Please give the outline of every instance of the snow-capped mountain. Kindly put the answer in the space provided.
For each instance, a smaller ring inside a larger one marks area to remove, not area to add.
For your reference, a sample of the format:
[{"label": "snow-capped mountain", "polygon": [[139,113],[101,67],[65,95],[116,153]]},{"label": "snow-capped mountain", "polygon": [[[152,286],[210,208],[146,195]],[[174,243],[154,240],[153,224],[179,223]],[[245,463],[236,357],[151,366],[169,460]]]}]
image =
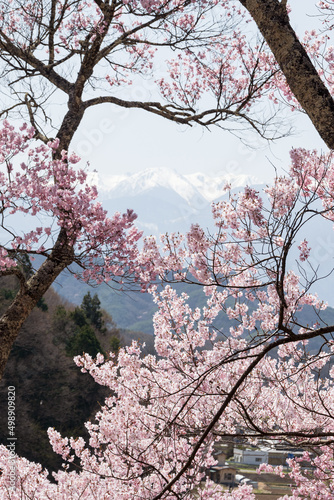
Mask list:
[{"label": "snow-capped mountain", "polygon": [[114,175],[103,178],[103,183],[99,179],[98,184],[102,199],[106,199],[128,197],[136,196],[155,189],[159,187],[172,191],[178,195],[191,206],[195,203],[196,207],[201,199],[210,202],[224,195],[226,184],[230,184],[232,188],[243,186],[247,184],[254,184],[258,182],[256,178],[245,175],[239,175],[227,174],[223,176],[212,177],[206,174],[200,173],[196,173],[183,175],[176,172],[175,170],[167,168],[152,168],[130,175]]},{"label": "snow-capped mountain", "polygon": [[152,168],[130,175],[114,175],[100,179],[96,175],[91,177],[91,181],[97,184],[101,201],[110,214],[116,211],[124,211],[128,208],[132,209],[138,214],[137,226],[143,230],[146,235],[152,234],[156,236],[166,232],[177,231],[183,232],[189,230],[191,223],[197,222],[208,228],[211,222],[211,211],[210,206],[211,202],[222,197],[226,194],[226,184],[230,184],[234,188],[256,183],[256,179],[245,175],[234,176],[230,173],[224,176],[212,177],[206,174],[198,173],[183,175],[170,168]]},{"label": "snow-capped mountain", "polygon": [[[225,176],[212,177],[203,173],[196,173],[185,175],[178,174],[175,170],[163,168],[156,169],[148,169],[132,175],[125,175],[111,176],[102,180],[98,178],[96,173],[90,178],[90,182],[97,184],[103,206],[111,215],[117,211],[123,213],[129,208],[134,210],[137,215],[136,226],[143,231],[145,236],[152,235],[156,236],[158,240],[160,235],[167,232],[176,232],[185,233],[189,230],[192,223],[198,223],[204,229],[214,232],[213,221],[211,214],[211,202],[228,196],[224,187],[228,182],[234,192],[241,190],[243,186],[249,185],[261,192],[264,185],[250,176],[238,176],[230,173]],[[312,249],[310,261],[313,268],[319,272],[319,276],[330,274],[333,265],[334,233],[328,231],[328,226],[325,220],[316,218],[308,224],[305,235],[302,230],[290,256],[288,265],[298,273],[297,263],[299,252],[297,246],[305,237],[308,241]],[[333,305],[332,279],[319,280],[315,288],[321,298]],[[74,297],[67,297],[72,301]]]},{"label": "snow-capped mountain", "polygon": [[221,176],[217,176],[213,177],[202,173],[195,173],[184,176],[200,193],[207,201],[211,202],[218,198],[222,197],[226,191],[226,184],[230,185],[232,189],[249,185],[259,184],[259,180],[253,176],[247,175],[234,175],[230,173],[227,173]]},{"label": "snow-capped mountain", "polygon": [[112,197],[121,197],[126,196],[131,197],[151,190],[160,187],[173,191],[186,201],[191,204],[192,199],[198,195],[198,191],[196,187],[189,182],[185,176],[179,174],[172,169],[162,168],[151,168],[131,175],[122,177],[118,176],[114,176],[104,179],[105,186],[104,190],[108,190],[108,195]]}]

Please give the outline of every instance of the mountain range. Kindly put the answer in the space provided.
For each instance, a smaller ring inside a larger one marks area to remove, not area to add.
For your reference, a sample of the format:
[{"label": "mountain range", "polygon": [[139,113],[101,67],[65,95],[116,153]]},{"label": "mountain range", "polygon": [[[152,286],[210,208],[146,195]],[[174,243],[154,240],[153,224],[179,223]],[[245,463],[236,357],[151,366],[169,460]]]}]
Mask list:
[{"label": "mountain range", "polygon": [[[211,203],[228,197],[224,188],[227,182],[231,184],[232,191],[239,191],[244,185],[251,185],[260,191],[265,186],[258,183],[256,179],[249,176],[234,176],[230,174],[225,177],[213,177],[200,173],[181,175],[171,169],[157,168],[130,175],[111,176],[102,180],[95,176],[94,180],[98,186],[101,202],[111,215],[116,211],[125,212],[127,208],[131,208],[139,215],[136,224],[146,235],[154,235],[158,238],[161,233],[170,232],[186,232],[192,223],[198,222],[204,229],[212,230]],[[103,308],[109,312],[120,327],[151,333],[154,308],[151,298],[145,294],[119,294],[104,285],[97,289]],[[315,271],[318,267],[323,275],[329,274],[333,266],[334,244],[334,231],[328,231],[328,222],[315,217],[307,226],[307,232],[301,233],[300,242],[304,237],[309,241],[312,251],[310,261]],[[59,294],[78,305],[89,288],[84,284],[78,284],[70,274],[65,273],[59,277],[55,286]],[[326,279],[318,281],[312,290],[317,292],[320,298],[334,306],[332,278],[330,274]],[[288,265],[298,273],[296,261],[298,254],[297,244],[292,254]],[[196,298],[190,297],[198,305],[205,305],[201,294],[196,286]]]},{"label": "mountain range", "polygon": [[92,182],[96,183],[99,191],[99,198],[110,214],[116,211],[124,212],[127,208],[131,208],[138,214],[137,226],[144,231],[145,235],[159,236],[161,233],[175,231],[183,232],[188,230],[192,222],[198,222],[206,227],[210,224],[211,202],[221,199],[226,193],[226,185],[230,184],[232,188],[236,188],[252,184],[258,184],[257,178],[251,176],[227,174],[223,176],[212,177],[202,173],[197,173],[182,175],[172,169],[164,168],[152,168],[130,175],[113,175],[100,179],[96,173],[91,178]]},{"label": "mountain range", "polygon": [[174,191],[191,206],[198,197],[205,199],[208,203],[224,194],[226,184],[230,184],[232,188],[252,184],[258,183],[258,181],[254,176],[244,175],[234,175],[230,173],[220,176],[213,177],[204,173],[180,174],[173,169],[160,167],[156,168],[150,168],[134,174],[122,175],[112,175],[103,178],[103,182],[98,176],[94,178],[103,197],[110,197],[135,196],[140,193],[147,192],[159,186]]}]

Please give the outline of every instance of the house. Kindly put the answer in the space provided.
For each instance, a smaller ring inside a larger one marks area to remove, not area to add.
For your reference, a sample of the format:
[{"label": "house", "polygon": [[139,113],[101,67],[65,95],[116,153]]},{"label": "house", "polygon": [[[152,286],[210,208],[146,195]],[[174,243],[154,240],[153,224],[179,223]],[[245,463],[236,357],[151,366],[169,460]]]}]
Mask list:
[{"label": "house", "polygon": [[268,463],[268,451],[259,449],[252,449],[248,448],[244,449],[236,448],[235,446],[234,451],[234,463],[240,463],[250,465],[254,465],[258,466],[262,463]]},{"label": "house", "polygon": [[237,485],[236,478],[237,469],[228,465],[218,465],[210,467],[209,474],[210,479],[216,483],[223,484],[232,487]]},{"label": "house", "polygon": [[218,448],[214,451],[213,456],[216,461],[217,459],[218,465],[225,465],[226,460],[227,456],[226,450],[225,450]]},{"label": "house", "polygon": [[304,454],[302,449],[285,448],[274,441],[268,445],[270,446],[261,444],[256,448],[250,448],[242,449],[235,447],[234,450],[234,462],[242,464],[259,466],[262,463],[267,463],[274,466],[280,465],[287,466],[286,460],[289,458],[300,457]]}]

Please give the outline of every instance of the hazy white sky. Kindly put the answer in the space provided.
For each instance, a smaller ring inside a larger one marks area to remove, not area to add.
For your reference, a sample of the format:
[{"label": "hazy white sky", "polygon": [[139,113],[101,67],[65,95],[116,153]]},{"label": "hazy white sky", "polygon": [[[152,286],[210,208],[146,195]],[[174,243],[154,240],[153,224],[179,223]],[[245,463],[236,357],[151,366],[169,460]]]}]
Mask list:
[{"label": "hazy white sky", "polygon": [[[88,112],[73,142],[72,146],[85,161],[90,161],[90,169],[96,169],[102,177],[117,174],[133,173],[151,167],[170,167],[181,173],[188,173],[201,171],[216,176],[232,171],[239,175],[251,173],[263,182],[269,181],[274,175],[273,163],[278,170],[288,167],[290,147],[325,148],[321,140],[306,117],[291,113],[287,115],[296,129],[296,134],[280,140],[271,145],[252,135],[253,150],[246,148],[241,141],[230,134],[217,128],[213,128],[209,131],[197,126],[192,128],[181,126],[140,110],[127,110],[105,105]],[[315,14],[315,0],[296,0],[290,0],[294,13],[293,22],[299,34],[304,27],[310,29],[317,23],[317,19],[304,13]],[[134,85],[131,91],[131,99],[151,100],[151,89],[148,81],[146,85]],[[298,4],[302,5],[298,10]]]}]

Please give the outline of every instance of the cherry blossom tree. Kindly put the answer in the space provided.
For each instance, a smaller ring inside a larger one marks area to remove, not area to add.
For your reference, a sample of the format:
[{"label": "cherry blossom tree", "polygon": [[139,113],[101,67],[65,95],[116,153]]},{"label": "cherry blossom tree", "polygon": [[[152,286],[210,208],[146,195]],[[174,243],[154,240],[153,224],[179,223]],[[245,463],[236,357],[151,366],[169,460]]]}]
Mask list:
[{"label": "cherry blossom tree", "polygon": [[[272,57],[272,65],[262,57],[263,43],[253,43],[241,32],[245,24],[245,13],[241,11],[238,2],[191,2],[187,0],[169,0],[159,4],[154,1],[81,1],[67,2],[38,0],[25,4],[18,0],[0,3],[0,59],[2,67],[4,106],[2,116],[23,116],[36,129],[35,136],[47,143],[54,135],[60,139],[59,148],[67,150],[71,140],[86,110],[93,106],[107,103],[128,108],[139,108],[182,124],[198,123],[203,125],[218,124],[230,119],[250,125],[263,134],[267,134],[268,118],[255,113],[256,102],[263,100],[271,87],[271,78],[278,70]],[[161,96],[157,102],[139,102],[126,99],[132,85],[140,84],[145,78],[152,78]],[[64,116],[57,120],[52,114],[52,104],[55,98],[66,105]],[[209,106],[201,101],[204,94],[210,96]],[[273,127],[268,133],[274,134]]]},{"label": "cherry blossom tree", "polygon": [[[184,294],[180,296],[170,287],[150,289],[159,308],[154,318],[156,355],[143,357],[136,343],[105,360],[82,355],[75,362],[112,392],[94,421],[86,424],[91,440],[64,438],[54,429],[48,430],[51,443],[67,464],[51,482],[39,465],[17,458],[10,448],[0,447],[0,490],[3,498],[193,499],[254,499],[251,489],[245,485],[230,494],[205,477],[205,470],[215,463],[212,457],[214,443],[221,438],[242,439],[252,443],[268,437],[305,448],[304,459],[316,468],[312,476],[304,472],[296,459],[290,461],[294,498],[333,498],[333,325],[326,324],[322,312],[326,306],[312,291],[312,285],[322,276],[309,259],[313,253],[303,231],[315,217],[333,225],[333,187],[334,169],[332,155],[293,149],[289,174],[279,178],[261,194],[250,188],[212,207],[216,232],[210,236],[196,224],[187,235],[165,235],[162,250],[148,237],[140,254],[136,245],[139,235],[133,225],[133,212],[108,218],[100,205],[95,202],[96,190],[86,184],[85,173],[72,167],[79,159],[68,150],[86,110],[94,105],[108,104],[145,110],[181,124],[223,125],[226,120],[247,125],[265,137],[274,137],[271,118],[281,101],[306,112],[326,144],[333,149],[332,50],[327,45],[333,10],[333,2],[319,2],[325,31],[308,33],[300,41],[291,26],[286,0],[246,0],[223,2],[176,0],[160,3],[152,1],[24,2],[0,2],[0,60],[5,81],[3,118],[22,116],[28,123],[18,131],[6,120],[0,132],[1,158],[4,169],[1,179],[2,226],[1,273],[17,275],[21,289],[0,322],[2,367],[22,322],[59,273],[74,261],[82,267],[82,278],[99,282],[110,279],[124,281],[130,275],[145,287],[155,278],[203,286],[207,297],[207,307],[191,309]],[[146,102],[133,101],[118,95],[132,84],[155,73],[161,100]],[[7,222],[18,212],[51,215],[54,223],[18,235]],[[20,256],[37,254],[46,260],[28,281],[20,269]],[[165,73],[156,70],[155,55],[170,49],[174,54]],[[63,118],[52,118],[52,100],[55,92],[67,106]],[[215,323],[220,313],[235,322],[228,331],[217,331]],[[267,116],[260,115],[261,103],[270,100],[275,110]],[[249,13],[264,38],[251,36]],[[302,312],[312,307],[317,319],[309,325]]]},{"label": "cherry blossom tree", "polygon": [[[292,151],[290,171],[260,193],[249,188],[212,206],[216,232],[210,236],[196,224],[186,235],[168,235],[163,238],[164,247],[159,249],[154,239],[148,238],[138,260],[147,273],[159,273],[161,280],[172,272],[175,280],[202,285],[208,304],[202,308],[191,308],[184,293],[180,295],[169,285],[160,291],[156,285],[150,289],[159,308],[154,318],[156,356],[142,356],[137,342],[105,360],[101,354],[94,360],[88,354],[74,358],[77,365],[92,375],[97,383],[107,386],[111,392],[94,421],[85,423],[91,438],[87,444],[84,440],[62,437],[57,430],[49,428],[49,437],[54,450],[62,456],[67,466],[55,475],[56,483],[50,481],[41,467],[21,459],[15,459],[15,484],[11,486],[12,457],[8,448],[2,447],[0,488],[3,498],[120,498],[245,499],[255,499],[250,487],[242,486],[231,493],[222,490],[204,474],[215,462],[212,454],[215,441],[223,438],[243,440],[254,444],[263,439],[273,439],[306,449],[303,458],[316,468],[311,476],[302,470],[297,460],[290,460],[294,492],[290,498],[331,498],[333,494],[333,372],[332,358],[334,325],[327,325],[321,314],[327,307],[312,291],[313,282],[321,278],[320,271],[312,266],[312,249],[303,234],[314,217],[324,220],[332,231],[334,218],[333,190],[334,164],[332,154],[323,155],[298,149]],[[222,312],[235,322],[228,331],[219,331],[214,325]],[[310,325],[301,313],[308,307],[313,309],[315,318]],[[272,466],[262,466],[260,470],[273,471]],[[282,467],[274,471],[283,475]]]},{"label": "cherry blossom tree", "polygon": [[[275,122],[275,114],[264,116],[258,113],[258,105],[275,91],[274,76],[280,71],[269,53],[263,58],[264,43],[250,40],[242,32],[248,21],[236,2],[192,2],[188,0],[169,0],[163,3],[147,1],[82,1],[36,0],[27,3],[20,0],[0,1],[0,70],[2,99],[1,118],[30,124],[16,140],[20,143],[36,141],[35,150],[44,169],[46,153],[41,144],[47,148],[51,155],[46,181],[33,193],[26,181],[23,185],[28,189],[26,196],[33,201],[31,207],[27,201],[19,210],[27,210],[35,218],[38,213],[38,195],[41,205],[53,177],[55,185],[61,185],[60,177],[66,177],[69,182],[64,189],[74,189],[75,182],[70,151],[71,142],[87,110],[100,104],[144,110],[183,125],[199,124],[224,126],[226,121],[251,128],[265,137],[272,138],[279,135]],[[19,278],[20,290],[8,310],[0,319],[0,377],[3,371],[12,345],[24,320],[61,271],[75,261],[73,249],[85,227],[78,221],[76,233],[65,224],[57,208],[54,214],[59,223],[57,235],[55,231],[42,253],[39,244],[42,235],[50,236],[39,221],[28,233],[9,233],[12,226],[8,217],[1,220],[5,238],[0,249],[8,264],[3,274],[14,274]],[[36,270],[29,284],[15,264],[32,250],[43,254],[46,260],[41,268]],[[135,101],[128,98],[132,85],[138,85],[149,77],[156,83],[157,101]],[[6,134],[11,136],[10,125],[5,121],[1,141],[3,165],[8,165],[8,156],[25,153],[11,139],[6,146]],[[2,178],[2,192],[14,193],[9,205],[16,204],[16,193],[10,190],[15,175],[6,168],[8,176]],[[52,175],[53,161],[69,164],[70,179],[64,174]],[[89,196],[95,197],[95,191],[85,189],[87,210]],[[96,270],[98,255],[98,250],[91,261],[92,269]],[[94,272],[85,266],[83,277],[93,276]],[[41,177],[34,173],[30,183],[40,182]],[[121,220],[132,223],[134,217],[131,213]],[[66,212],[61,196],[58,201]],[[52,207],[48,205],[48,214],[52,215]],[[114,264],[113,271],[118,275],[118,268]],[[122,268],[130,257],[119,264]],[[78,179],[80,183],[84,176],[81,172]],[[30,176],[29,166],[24,171]],[[16,161],[9,169],[17,167]]]},{"label": "cherry blossom tree", "polygon": [[327,47],[333,25],[333,2],[318,1],[319,15],[323,20],[323,28],[319,30],[313,30],[306,32],[304,38],[299,38],[290,23],[289,15],[291,8],[286,0],[240,0],[241,4],[247,9],[267,43],[279,66],[282,73],[278,75],[279,85],[288,101],[298,101],[298,105],[306,112],[321,137],[330,149],[334,149],[333,125],[334,105],[332,96],[333,74],[332,70],[333,58],[332,47]]},{"label": "cherry blossom tree", "polygon": [[[62,160],[87,110],[100,104],[144,110],[183,125],[219,126],[241,134],[241,128],[248,127],[270,140],[287,131],[279,128],[282,120],[276,118],[279,107],[287,101],[291,109],[305,109],[327,144],[332,147],[328,137],[333,129],[330,119],[333,103],[330,93],[332,84],[331,76],[332,52],[326,48],[327,36],[309,32],[301,42],[290,27],[287,3],[276,0],[262,0],[258,2],[170,0],[158,5],[155,1],[82,1],[35,0],[27,3],[14,0],[0,3],[0,51],[2,106],[0,117],[11,119],[23,119],[35,130],[32,139],[47,145],[58,140],[52,154],[54,160]],[[59,273],[53,263],[48,274],[46,264],[41,273],[36,269],[34,293],[21,278],[21,289],[6,314],[0,320],[0,375],[3,370],[12,344],[23,321]],[[140,101],[128,99],[133,87],[149,78],[156,84],[156,101]],[[64,245],[64,240],[70,241],[63,227],[53,244],[58,247],[57,262],[67,263],[59,267],[59,272],[70,264],[71,245]],[[326,28],[331,29],[331,3],[320,3]],[[251,14],[262,34],[256,37],[250,26]],[[274,38],[284,45],[284,58],[273,42]],[[294,61],[294,71],[289,74],[289,60]],[[49,263],[52,252],[50,247],[46,258]],[[304,100],[302,88],[309,90]],[[266,31],[263,26],[266,22],[271,26]],[[269,102],[268,112],[263,111]]]},{"label": "cherry blossom tree", "polygon": [[[0,263],[1,276],[14,275],[20,283],[20,289],[15,299],[1,320],[1,357],[3,370],[13,342],[26,316],[36,304],[36,299],[44,294],[54,279],[70,264],[75,263],[79,266],[81,278],[88,282],[121,281],[125,283],[129,274],[136,275],[137,242],[141,235],[134,226],[135,214],[130,209],[124,214],[117,213],[109,219],[106,212],[96,200],[97,190],[86,183],[86,173],[82,170],[75,170],[74,166],[79,158],[74,154],[68,155],[64,150],[60,159],[55,159],[54,155],[59,143],[58,139],[46,145],[36,145],[33,139],[35,129],[24,125],[18,131],[5,120],[0,135],[2,172],[0,177],[1,219],[1,235],[2,239]],[[31,276],[27,276],[24,269],[25,255],[43,257],[44,262],[36,273]],[[19,214],[25,215],[25,227],[34,229],[24,231],[12,224],[13,217]],[[42,226],[41,222],[43,218],[51,224]],[[24,159],[17,168],[13,166],[20,159]]]}]

